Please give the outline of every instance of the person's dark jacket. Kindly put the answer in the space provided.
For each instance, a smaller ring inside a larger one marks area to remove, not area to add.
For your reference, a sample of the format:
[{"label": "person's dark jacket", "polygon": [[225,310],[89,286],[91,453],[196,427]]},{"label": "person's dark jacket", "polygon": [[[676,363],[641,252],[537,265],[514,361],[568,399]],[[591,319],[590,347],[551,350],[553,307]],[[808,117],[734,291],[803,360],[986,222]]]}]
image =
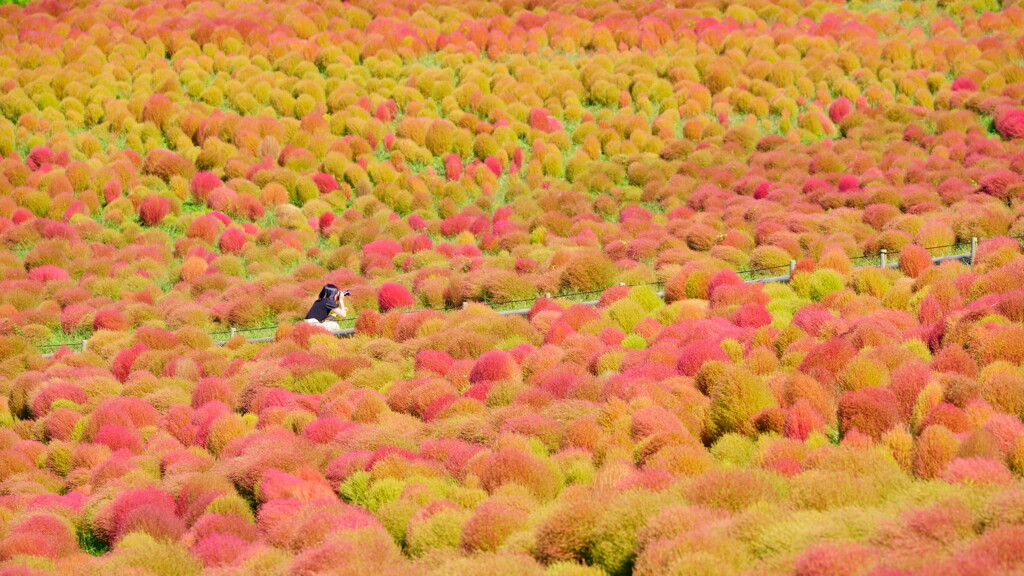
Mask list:
[{"label": "person's dark jacket", "polygon": [[339,289],[332,284],[328,284],[321,291],[317,300],[313,304],[307,313],[305,319],[315,319],[323,323],[329,316],[332,310],[338,307],[336,299]]}]

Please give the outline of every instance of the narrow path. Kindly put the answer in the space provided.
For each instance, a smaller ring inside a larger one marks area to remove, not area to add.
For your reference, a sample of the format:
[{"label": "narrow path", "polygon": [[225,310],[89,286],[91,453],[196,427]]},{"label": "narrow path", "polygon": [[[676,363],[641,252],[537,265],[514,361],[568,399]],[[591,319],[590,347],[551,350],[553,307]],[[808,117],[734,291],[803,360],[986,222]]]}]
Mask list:
[{"label": "narrow path", "polygon": [[[946,261],[961,260],[967,260],[973,263],[976,240],[972,244],[972,251],[968,253],[942,256],[931,258],[932,264],[939,264]],[[795,262],[791,261],[789,274],[784,275],[760,278],[745,281],[746,284],[779,282],[788,283],[792,277],[792,272]],[[512,315],[526,316],[532,308],[519,309],[498,311],[498,313],[505,316]],[[346,337],[355,334],[355,328],[351,327],[329,332],[339,337]],[[267,343],[275,341],[273,336],[246,338],[247,343]],[[889,262],[883,252],[881,265],[890,268],[898,268],[898,262]],[[593,306],[598,305],[598,300],[577,302],[584,305]],[[213,341],[215,345],[222,346],[226,344],[227,340]],[[51,358],[55,352],[40,354],[44,358]],[[855,269],[878,267],[873,265],[855,267]],[[664,298],[664,291],[659,291],[658,296]],[[87,341],[79,343],[84,348]]]}]

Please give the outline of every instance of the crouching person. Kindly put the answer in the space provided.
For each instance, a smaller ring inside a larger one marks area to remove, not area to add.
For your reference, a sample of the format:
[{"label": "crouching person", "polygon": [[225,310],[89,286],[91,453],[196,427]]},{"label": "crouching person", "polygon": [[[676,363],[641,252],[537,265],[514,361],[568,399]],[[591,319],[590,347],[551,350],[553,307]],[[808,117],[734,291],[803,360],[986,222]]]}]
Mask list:
[{"label": "crouching person", "polygon": [[335,333],[341,329],[337,320],[347,317],[347,309],[344,302],[344,296],[349,294],[349,290],[341,291],[333,284],[326,284],[306,315],[305,322],[320,326]]}]

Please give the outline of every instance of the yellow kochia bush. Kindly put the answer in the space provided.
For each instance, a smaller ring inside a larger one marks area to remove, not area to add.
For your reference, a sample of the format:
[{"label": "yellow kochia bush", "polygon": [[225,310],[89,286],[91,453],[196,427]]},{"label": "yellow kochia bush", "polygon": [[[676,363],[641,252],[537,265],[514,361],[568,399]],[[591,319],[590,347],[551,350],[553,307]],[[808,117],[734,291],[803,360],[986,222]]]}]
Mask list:
[{"label": "yellow kochia bush", "polygon": [[426,131],[423,143],[426,147],[436,158],[452,151],[453,144],[457,131],[456,127],[449,121],[441,119],[432,121]]}]

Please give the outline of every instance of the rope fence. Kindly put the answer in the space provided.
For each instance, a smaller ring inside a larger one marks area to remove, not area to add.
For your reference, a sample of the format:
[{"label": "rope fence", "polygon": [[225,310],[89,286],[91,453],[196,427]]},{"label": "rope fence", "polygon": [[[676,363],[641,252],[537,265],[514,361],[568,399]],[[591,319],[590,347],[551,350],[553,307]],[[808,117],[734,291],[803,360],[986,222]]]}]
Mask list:
[{"label": "rope fence", "polygon": [[[461,307],[426,307],[405,311],[411,313],[423,311],[452,312],[463,308],[470,303],[484,304],[503,315],[526,315],[536,301],[543,297],[567,300],[586,305],[596,305],[599,301],[595,298],[613,285],[603,289],[570,293],[546,294],[532,298],[493,302],[464,302]],[[971,241],[923,248],[932,255],[931,262],[938,264],[945,261],[966,260],[973,266],[978,245],[992,240],[973,237]],[[796,261],[792,260],[786,265],[735,271],[747,284],[779,282],[789,283],[795,271]],[[254,328],[233,328],[208,333],[217,345],[225,345],[229,338],[239,335],[246,337],[246,341],[256,343],[273,341],[279,324]],[[859,261],[865,264],[854,268],[867,268],[872,267],[895,268],[899,267],[898,254],[883,249],[877,254],[868,254],[851,258],[851,262]],[[36,345],[44,357],[50,357],[62,347],[73,347],[84,351],[87,347],[88,340],[73,342]],[[331,332],[338,336],[348,336],[355,333],[356,318],[346,318],[338,321],[340,329]],[[629,288],[646,286],[657,288],[659,296],[664,297],[664,282],[633,284],[618,284]],[[1022,241],[1024,236],[1011,236],[1006,238]],[[514,306],[527,304],[525,308],[514,308]]]}]

